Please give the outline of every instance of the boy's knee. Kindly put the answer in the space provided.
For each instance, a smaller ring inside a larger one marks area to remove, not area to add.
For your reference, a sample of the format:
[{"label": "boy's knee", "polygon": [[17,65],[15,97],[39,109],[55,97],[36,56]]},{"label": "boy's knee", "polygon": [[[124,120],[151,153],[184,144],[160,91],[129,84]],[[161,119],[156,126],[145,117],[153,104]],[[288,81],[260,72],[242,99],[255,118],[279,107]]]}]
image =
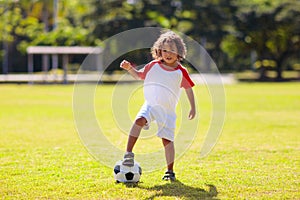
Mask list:
[{"label": "boy's knee", "polygon": [[135,124],[141,127],[145,126],[145,125],[147,122],[147,120],[143,117],[136,119]]},{"label": "boy's knee", "polygon": [[172,141],[168,139],[162,138],[162,141],[164,146],[168,146],[170,143],[172,146],[173,142]]}]

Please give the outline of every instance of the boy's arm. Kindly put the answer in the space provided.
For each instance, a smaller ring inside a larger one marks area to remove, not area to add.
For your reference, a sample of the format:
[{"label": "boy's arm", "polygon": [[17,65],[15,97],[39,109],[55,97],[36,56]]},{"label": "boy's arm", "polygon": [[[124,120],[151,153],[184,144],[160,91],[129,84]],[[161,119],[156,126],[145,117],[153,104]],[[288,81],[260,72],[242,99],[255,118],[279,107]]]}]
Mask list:
[{"label": "boy's arm", "polygon": [[190,103],[191,109],[188,117],[189,117],[190,120],[194,118],[196,114],[195,102],[194,95],[192,88],[188,88],[186,89],[185,89],[188,99]]},{"label": "boy's arm", "polygon": [[122,68],[128,71],[130,75],[131,74],[135,79],[139,80],[141,79],[139,75],[139,72],[130,64],[131,63],[125,60],[123,60],[120,65],[120,68]]}]

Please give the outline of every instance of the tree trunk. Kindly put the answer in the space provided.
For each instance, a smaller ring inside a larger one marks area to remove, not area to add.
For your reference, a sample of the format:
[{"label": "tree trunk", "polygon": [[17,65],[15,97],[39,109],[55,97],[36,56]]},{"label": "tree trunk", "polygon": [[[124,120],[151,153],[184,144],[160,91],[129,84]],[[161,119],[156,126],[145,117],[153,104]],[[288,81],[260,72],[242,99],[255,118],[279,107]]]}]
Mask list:
[{"label": "tree trunk", "polygon": [[276,81],[283,81],[284,78],[282,76],[283,69],[283,65],[284,61],[288,58],[290,52],[288,51],[283,52],[279,57],[278,55],[278,59],[275,59],[276,64],[277,66],[276,65],[276,70],[277,74]]},{"label": "tree trunk", "polygon": [[3,42],[3,46],[4,52],[2,64],[3,65],[2,68],[2,73],[4,74],[8,74],[9,63],[8,61],[9,55],[8,57],[9,53],[8,55],[9,47],[8,42],[4,40]]},{"label": "tree trunk", "polygon": [[267,79],[267,75],[266,74],[267,70],[266,67],[262,66],[259,68],[259,76],[258,80],[261,81],[266,81]]},{"label": "tree trunk", "polygon": [[49,27],[48,18],[49,14],[47,6],[47,3],[45,2],[43,2],[43,9],[42,16],[42,20],[44,24],[44,31],[47,32],[49,31]]},{"label": "tree trunk", "polygon": [[283,80],[282,73],[282,63],[281,62],[279,63],[278,61],[276,70],[277,72],[276,81],[282,81]]}]

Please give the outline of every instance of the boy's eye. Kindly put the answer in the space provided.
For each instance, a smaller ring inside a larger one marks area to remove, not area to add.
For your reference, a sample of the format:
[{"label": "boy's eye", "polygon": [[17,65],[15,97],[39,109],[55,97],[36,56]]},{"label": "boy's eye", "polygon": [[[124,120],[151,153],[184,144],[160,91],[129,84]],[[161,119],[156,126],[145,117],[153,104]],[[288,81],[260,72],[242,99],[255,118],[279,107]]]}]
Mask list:
[{"label": "boy's eye", "polygon": [[165,53],[175,53],[175,51],[173,50],[168,51],[168,50],[163,49],[162,51]]}]

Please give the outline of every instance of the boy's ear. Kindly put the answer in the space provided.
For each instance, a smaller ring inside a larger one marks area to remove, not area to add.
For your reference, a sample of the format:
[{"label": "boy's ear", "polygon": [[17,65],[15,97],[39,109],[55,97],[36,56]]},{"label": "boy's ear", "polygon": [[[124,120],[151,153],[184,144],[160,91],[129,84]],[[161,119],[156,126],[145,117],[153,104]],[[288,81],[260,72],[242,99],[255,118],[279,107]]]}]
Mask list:
[{"label": "boy's ear", "polygon": [[156,50],[156,54],[158,57],[162,57],[162,54],[160,49],[158,49]]}]

